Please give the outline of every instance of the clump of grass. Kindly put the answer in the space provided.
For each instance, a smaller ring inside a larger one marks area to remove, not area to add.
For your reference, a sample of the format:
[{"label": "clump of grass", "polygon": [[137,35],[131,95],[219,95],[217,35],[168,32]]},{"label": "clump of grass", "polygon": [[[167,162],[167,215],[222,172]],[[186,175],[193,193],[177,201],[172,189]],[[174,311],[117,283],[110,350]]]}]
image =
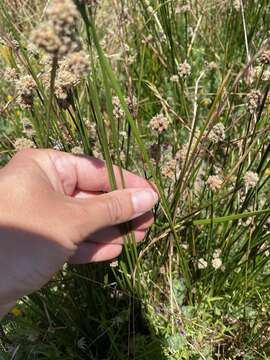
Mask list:
[{"label": "clump of grass", "polygon": [[269,162],[269,92],[270,66],[268,25],[269,7],[266,0],[259,1],[255,9],[253,1],[185,1],[141,0],[137,2],[114,1],[110,3],[52,0],[42,16],[42,25],[32,24],[35,29],[31,38],[40,51],[29,40],[29,33],[19,31],[8,7],[0,3],[2,27],[1,61],[5,70],[0,91],[2,132],[1,139],[1,162],[5,163],[15,152],[24,147],[50,147],[79,154],[83,153],[102,158],[106,161],[112,186],[116,188],[112,164],[117,164],[154,181],[159,189],[161,201],[155,210],[155,222],[144,244],[136,249],[131,238],[126,241],[123,254],[117,263],[65,268],[45,289],[22,300],[3,324],[5,335],[2,341],[4,359],[11,354],[13,359],[29,358],[70,359],[147,359],[151,356],[162,359],[266,359],[270,356],[269,321],[269,241],[270,237]]}]

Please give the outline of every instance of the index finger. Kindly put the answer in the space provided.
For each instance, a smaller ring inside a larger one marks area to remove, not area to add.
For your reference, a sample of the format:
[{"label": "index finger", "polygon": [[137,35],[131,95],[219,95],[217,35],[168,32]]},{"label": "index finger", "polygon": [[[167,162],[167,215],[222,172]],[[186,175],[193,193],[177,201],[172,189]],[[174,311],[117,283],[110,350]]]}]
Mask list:
[{"label": "index finger", "polygon": [[[69,191],[68,192],[70,195],[72,188],[72,194],[75,190],[90,191],[97,191],[108,192],[112,190],[112,187],[110,183],[109,174],[106,164],[103,160],[98,159],[85,155],[75,155],[55,150],[47,150],[51,160],[56,168],[61,179],[62,184],[68,184]],[[155,189],[154,183],[153,184],[142,177],[134,174],[126,170],[124,170],[116,166],[113,166],[117,189],[126,188],[135,188],[150,187]],[[123,181],[124,179],[124,187],[123,185]]]}]

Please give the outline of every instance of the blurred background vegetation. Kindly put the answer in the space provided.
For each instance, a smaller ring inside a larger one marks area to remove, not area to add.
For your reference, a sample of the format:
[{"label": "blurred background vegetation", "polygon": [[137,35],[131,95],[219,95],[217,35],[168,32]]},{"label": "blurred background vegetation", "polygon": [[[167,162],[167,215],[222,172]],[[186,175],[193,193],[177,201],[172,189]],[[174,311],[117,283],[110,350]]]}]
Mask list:
[{"label": "blurred background vegetation", "polygon": [[270,355],[269,243],[270,233],[269,176],[270,172],[269,119],[270,42],[269,27],[270,6],[267,0],[188,0],[132,0],[76,1],[76,11],[71,0],[31,1],[3,1],[0,5],[0,57],[1,69],[0,90],[0,159],[3,166],[16,151],[26,147],[49,147],[78,154],[88,154],[106,160],[112,185],[115,178],[111,166],[113,162],[155,182],[162,198],[155,210],[155,222],[144,243],[137,248],[128,237],[123,255],[112,264],[91,264],[83,266],[65,266],[46,288],[21,300],[2,322],[0,353],[3,359],[98,359],[103,360],[150,359],[268,359]]}]

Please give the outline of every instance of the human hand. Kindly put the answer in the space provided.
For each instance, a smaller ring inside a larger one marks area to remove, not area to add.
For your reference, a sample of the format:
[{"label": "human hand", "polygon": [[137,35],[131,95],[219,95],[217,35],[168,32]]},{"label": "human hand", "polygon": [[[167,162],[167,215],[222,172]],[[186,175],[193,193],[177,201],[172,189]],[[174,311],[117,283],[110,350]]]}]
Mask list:
[{"label": "human hand", "polygon": [[37,150],[29,149],[18,153],[5,167],[0,170],[0,230],[0,316],[10,309],[19,298],[37,290],[47,283],[54,274],[59,271],[65,262],[80,263],[108,260],[116,257],[122,252],[123,237],[120,229],[117,225],[132,220],[136,241],[141,241],[150,225],[153,223],[152,208],[158,200],[158,196],[149,182],[142,178],[123,170],[126,189],[121,189],[121,170],[115,167],[117,188],[122,190],[111,191],[107,170],[103,161],[89,157],[76,156],[55,150]]}]

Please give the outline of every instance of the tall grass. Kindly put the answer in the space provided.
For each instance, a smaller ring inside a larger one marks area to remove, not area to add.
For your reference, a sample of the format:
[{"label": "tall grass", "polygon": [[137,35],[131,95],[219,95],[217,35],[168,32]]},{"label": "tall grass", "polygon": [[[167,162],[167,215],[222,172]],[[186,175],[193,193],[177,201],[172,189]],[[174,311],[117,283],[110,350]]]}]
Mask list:
[{"label": "tall grass", "polygon": [[[225,1],[176,1],[152,0],[103,2],[98,5],[76,0],[80,21],[78,31],[89,57],[90,70],[79,84],[69,87],[64,103],[57,96],[56,81],[61,67],[55,57],[51,67],[43,61],[42,54],[29,51],[29,30],[20,31],[7,4],[0,4],[2,28],[1,62],[4,67],[14,68],[20,78],[30,74],[35,84],[33,105],[25,109],[18,102],[18,85],[3,80],[0,92],[1,106],[1,160],[3,164],[18,150],[18,138],[28,138],[27,146],[46,147],[98,156],[106,161],[112,187],[116,187],[112,164],[117,164],[151,180],[157,185],[161,200],[155,211],[155,222],[144,243],[137,248],[131,235],[127,237],[123,253],[117,264],[105,264],[81,266],[66,266],[45,289],[21,300],[10,316],[3,322],[2,355],[4,359],[109,359],[147,359],[151,356],[157,359],[266,359],[270,356],[269,327],[270,300],[269,295],[269,216],[270,210],[269,187],[270,162],[269,131],[269,96],[270,62],[268,17],[270,13],[268,1]],[[169,126],[162,131],[154,131],[152,119],[158,115]],[[31,19],[31,29],[38,25]],[[48,84],[44,80],[44,73],[49,79]]]}]

